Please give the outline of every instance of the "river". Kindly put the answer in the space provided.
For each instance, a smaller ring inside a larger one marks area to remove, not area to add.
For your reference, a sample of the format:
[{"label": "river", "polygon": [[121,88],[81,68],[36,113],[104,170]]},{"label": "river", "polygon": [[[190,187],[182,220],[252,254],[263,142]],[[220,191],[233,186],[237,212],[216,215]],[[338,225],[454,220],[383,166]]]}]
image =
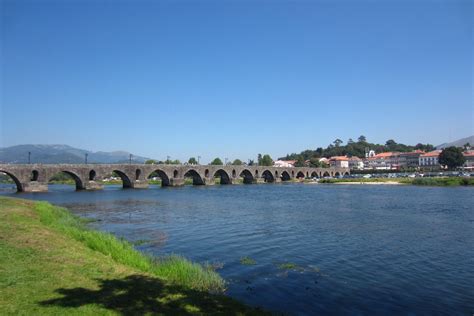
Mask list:
[{"label": "river", "polygon": [[[158,256],[173,253],[182,255],[194,261],[213,264],[228,283],[228,295],[251,305],[295,315],[334,314],[364,315],[369,314],[423,314],[470,315],[474,312],[474,187],[443,188],[439,187],[396,186],[276,184],[200,187],[162,188],[152,186],[146,190],[124,190],[117,186],[108,186],[102,191],[75,192],[72,186],[51,185],[49,193],[28,193],[16,194],[3,184],[1,194],[30,199],[45,200],[68,207],[76,214],[97,220],[89,224],[94,228],[109,232],[135,243],[139,250]],[[255,264],[241,264],[243,257],[251,258]]]}]

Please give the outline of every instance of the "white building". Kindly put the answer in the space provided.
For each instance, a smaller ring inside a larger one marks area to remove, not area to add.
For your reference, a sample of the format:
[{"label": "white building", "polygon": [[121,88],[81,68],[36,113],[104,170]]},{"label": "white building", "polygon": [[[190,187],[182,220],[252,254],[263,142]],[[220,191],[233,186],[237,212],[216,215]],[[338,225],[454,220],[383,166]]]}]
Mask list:
[{"label": "white building", "polygon": [[349,168],[349,158],[345,156],[334,156],[329,159],[330,166],[332,167],[345,168]]},{"label": "white building", "polygon": [[287,160],[289,161],[282,160],[278,160],[274,162],[273,167],[294,167],[296,160]]},{"label": "white building", "polygon": [[442,151],[440,150],[436,150],[420,155],[419,159],[419,163],[420,167],[429,166],[439,166],[439,156]]}]

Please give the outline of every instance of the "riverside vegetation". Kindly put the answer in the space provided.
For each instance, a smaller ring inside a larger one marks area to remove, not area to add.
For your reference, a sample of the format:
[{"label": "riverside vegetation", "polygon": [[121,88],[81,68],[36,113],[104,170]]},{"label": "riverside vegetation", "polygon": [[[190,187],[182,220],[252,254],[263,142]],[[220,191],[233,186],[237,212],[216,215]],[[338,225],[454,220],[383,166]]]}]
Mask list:
[{"label": "riverside vegetation", "polygon": [[163,258],[153,258],[136,251],[130,243],[116,238],[110,234],[89,229],[84,225],[85,221],[71,214],[66,209],[54,206],[46,202],[38,202],[2,197],[0,201],[0,274],[0,314],[78,314],[82,315],[119,314],[263,314],[260,310],[250,308],[222,294],[225,289],[225,281],[209,266],[196,264],[176,255]]},{"label": "riverside vegetation", "polygon": [[474,186],[474,178],[460,177],[440,177],[438,178],[374,178],[342,179],[321,179],[319,183],[331,184],[336,183],[394,183],[410,185],[438,186]]}]

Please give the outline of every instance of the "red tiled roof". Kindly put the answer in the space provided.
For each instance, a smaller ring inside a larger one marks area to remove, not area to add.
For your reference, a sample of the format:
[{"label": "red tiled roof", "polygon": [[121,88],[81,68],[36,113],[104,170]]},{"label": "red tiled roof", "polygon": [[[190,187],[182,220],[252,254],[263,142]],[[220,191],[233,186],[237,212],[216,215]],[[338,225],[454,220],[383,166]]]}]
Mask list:
[{"label": "red tiled roof", "polygon": [[422,156],[419,157],[438,157],[441,152],[441,150],[435,150],[430,152],[420,155]]},{"label": "red tiled roof", "polygon": [[378,154],[377,154],[373,157],[376,158],[387,158],[392,156],[400,154],[397,152],[383,152]]},{"label": "red tiled roof", "polygon": [[463,156],[468,157],[474,157],[474,150],[470,150],[470,151],[463,152]]}]

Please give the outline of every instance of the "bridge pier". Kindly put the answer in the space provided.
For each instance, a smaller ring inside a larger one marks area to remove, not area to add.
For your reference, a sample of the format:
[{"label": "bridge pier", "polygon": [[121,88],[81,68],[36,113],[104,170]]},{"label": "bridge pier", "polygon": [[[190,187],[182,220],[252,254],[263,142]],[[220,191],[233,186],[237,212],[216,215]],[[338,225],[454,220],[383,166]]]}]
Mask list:
[{"label": "bridge pier", "polygon": [[22,184],[22,192],[47,192],[48,190],[48,184],[46,183],[35,181],[31,181],[23,183]]},{"label": "bridge pier", "polygon": [[180,186],[184,186],[185,182],[184,176],[183,178],[170,178],[170,181],[169,186],[174,186],[172,187]]},{"label": "bridge pier", "polygon": [[132,182],[131,183],[131,188],[138,189],[146,189],[150,186],[149,185],[148,181],[144,180],[136,180]]},{"label": "bridge pier", "polygon": [[211,185],[215,185],[215,178],[203,178],[204,185],[208,186]]},{"label": "bridge pier", "polygon": [[103,189],[103,184],[92,180],[85,182],[84,187],[85,190],[99,190]]}]

